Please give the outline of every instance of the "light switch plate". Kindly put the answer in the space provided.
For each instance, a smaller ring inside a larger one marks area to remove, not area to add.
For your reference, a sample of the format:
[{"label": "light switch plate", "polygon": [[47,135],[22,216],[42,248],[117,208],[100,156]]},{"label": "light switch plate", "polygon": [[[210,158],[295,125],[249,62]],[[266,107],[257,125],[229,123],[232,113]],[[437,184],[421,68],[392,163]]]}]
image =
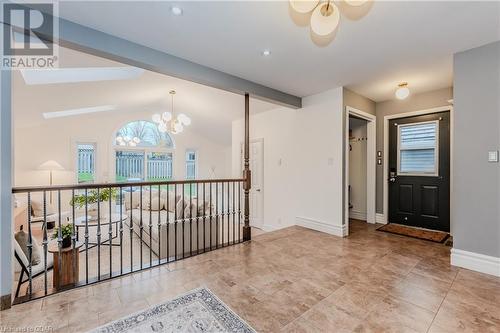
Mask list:
[{"label": "light switch plate", "polygon": [[488,154],[488,162],[498,162],[498,151],[489,151]]}]

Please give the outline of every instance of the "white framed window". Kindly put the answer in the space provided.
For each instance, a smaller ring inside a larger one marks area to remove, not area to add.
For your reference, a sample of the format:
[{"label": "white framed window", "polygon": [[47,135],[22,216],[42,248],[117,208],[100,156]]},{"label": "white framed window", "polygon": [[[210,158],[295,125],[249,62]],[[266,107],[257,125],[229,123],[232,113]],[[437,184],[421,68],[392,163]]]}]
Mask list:
[{"label": "white framed window", "polygon": [[84,183],[94,183],[96,174],[96,143],[77,143],[77,181],[79,184]]},{"label": "white framed window", "polygon": [[398,125],[398,150],[397,157],[398,175],[434,176],[438,176],[439,172],[439,120],[433,121]]},{"label": "white framed window", "polygon": [[117,182],[150,181],[164,181],[173,179],[173,161],[174,157],[173,150],[174,146],[173,141],[168,133],[160,132],[154,123],[147,121],[135,121],[128,123],[119,130],[116,135],[115,148],[115,177]]},{"label": "white framed window", "polygon": [[196,179],[197,173],[197,154],[196,150],[188,149],[185,154],[186,158],[186,179],[191,180]]}]

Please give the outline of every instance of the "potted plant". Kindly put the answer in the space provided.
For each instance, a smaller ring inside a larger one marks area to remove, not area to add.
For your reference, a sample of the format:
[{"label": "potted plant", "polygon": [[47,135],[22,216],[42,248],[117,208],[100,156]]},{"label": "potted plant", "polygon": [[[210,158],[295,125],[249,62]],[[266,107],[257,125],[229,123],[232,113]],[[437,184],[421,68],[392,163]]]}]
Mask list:
[{"label": "potted plant", "polygon": [[[71,246],[71,237],[73,234],[73,226],[70,224],[65,224],[61,226],[62,247],[62,248],[66,248]],[[58,239],[59,235],[59,229],[57,226],[54,231],[53,236],[52,234],[52,239]]]},{"label": "potted plant", "polygon": [[[107,188],[99,191],[93,190],[88,191],[87,195],[83,194],[79,194],[74,196],[70,202],[70,205],[74,206],[79,209],[83,208],[87,205],[88,211],[97,211],[97,205],[100,201],[105,203],[109,201],[111,197],[111,200],[115,200],[117,196],[117,189],[111,188]],[[108,210],[102,210],[105,212]]]}]

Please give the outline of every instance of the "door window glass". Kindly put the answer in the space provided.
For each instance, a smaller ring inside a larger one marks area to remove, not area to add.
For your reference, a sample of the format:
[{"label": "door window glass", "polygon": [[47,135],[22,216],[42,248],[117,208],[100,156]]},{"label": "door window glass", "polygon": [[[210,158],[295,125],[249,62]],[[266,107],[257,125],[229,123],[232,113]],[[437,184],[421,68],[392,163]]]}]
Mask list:
[{"label": "door window glass", "polygon": [[438,174],[438,155],[439,129],[437,121],[404,125],[398,125],[398,174],[407,175],[429,175],[434,176]]}]

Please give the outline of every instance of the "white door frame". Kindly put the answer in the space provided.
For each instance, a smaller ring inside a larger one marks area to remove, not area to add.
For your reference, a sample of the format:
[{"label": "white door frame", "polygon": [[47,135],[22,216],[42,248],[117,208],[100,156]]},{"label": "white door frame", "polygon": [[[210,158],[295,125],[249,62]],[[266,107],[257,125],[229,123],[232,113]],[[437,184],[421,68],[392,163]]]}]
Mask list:
[{"label": "white door frame", "polygon": [[344,215],[345,235],[349,235],[349,201],[348,197],[349,189],[349,116],[352,115],[367,121],[367,176],[366,193],[367,203],[366,207],[367,211],[367,223],[375,223],[376,219],[376,116],[349,106],[346,106],[345,119],[345,156],[344,160],[345,164],[344,168],[345,168],[344,208]]},{"label": "white door frame", "polygon": [[429,114],[450,111],[450,232],[452,235],[452,214],[451,216],[452,208],[452,198],[451,194],[453,189],[453,155],[454,133],[454,118],[453,105],[444,106],[428,109],[407,112],[384,116],[384,129],[383,176],[383,222],[388,224],[388,204],[389,206],[388,181],[389,143],[389,121],[392,119],[403,118]]},{"label": "white door frame", "polygon": [[[264,223],[265,217],[264,211],[265,201],[264,199],[265,195],[264,186],[265,188],[264,177],[264,149],[265,151],[264,142],[264,138],[251,138],[249,141],[250,144],[259,142],[262,143],[262,150],[261,152],[262,156],[261,161],[261,168],[262,172],[261,176],[262,182],[260,190],[262,198],[262,216],[261,221],[257,222],[259,228],[264,229],[265,229]],[[244,156],[243,151],[244,147],[244,143],[240,141],[240,169],[243,170]],[[251,187],[253,190],[253,183]]]}]

